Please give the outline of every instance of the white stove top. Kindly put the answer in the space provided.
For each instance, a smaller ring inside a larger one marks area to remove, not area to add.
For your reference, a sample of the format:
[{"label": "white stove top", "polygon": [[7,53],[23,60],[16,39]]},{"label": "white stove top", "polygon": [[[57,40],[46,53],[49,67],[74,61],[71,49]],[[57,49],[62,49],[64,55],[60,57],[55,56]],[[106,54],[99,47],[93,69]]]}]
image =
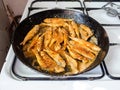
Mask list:
[{"label": "white stove top", "polygon": [[[15,75],[11,72],[12,64],[13,63],[15,54],[14,53],[12,47],[10,47],[8,54],[6,58],[6,61],[3,66],[0,77],[0,90],[9,90],[7,89],[14,90],[23,90],[30,89],[28,90],[42,89],[46,90],[50,89],[55,90],[55,89],[64,90],[68,89],[69,90],[111,90],[120,90],[120,79],[118,80],[111,79],[106,73],[107,72],[104,72],[105,74],[102,78],[91,81],[92,79],[91,77],[91,80],[61,80],[48,80],[36,80],[38,81],[34,80],[30,81],[29,80],[25,81],[19,78],[19,79],[15,77]],[[113,45],[115,46],[110,46],[109,52],[108,53],[104,61],[104,62],[109,74],[113,77],[120,77],[120,67],[119,69],[120,61],[120,45]],[[40,2],[33,4],[33,7],[39,7],[43,8],[43,7],[45,8],[41,10],[41,9],[34,10],[29,14],[31,15],[37,12],[48,9],[51,9],[55,7],[60,8],[66,8],[67,6],[67,9],[72,7],[77,8],[81,7],[79,6],[81,5],[77,2],[64,2],[62,1],[57,3],[52,1],[46,2]],[[105,11],[101,9],[97,10],[92,10],[88,11],[89,16],[90,16],[97,20],[99,23],[104,24],[120,24],[120,19],[119,21],[118,17],[111,17],[107,16]],[[24,65],[17,59],[15,65],[15,72],[21,76],[28,77],[50,77],[48,76],[42,75],[37,72],[34,71]],[[109,37],[110,41],[110,43],[120,43],[120,26],[116,25],[118,26],[111,25],[113,26],[103,26],[107,33]],[[92,76],[97,77],[102,76],[100,65],[94,69],[77,77],[90,77]],[[85,2],[86,7],[89,8],[100,8],[108,2]],[[33,0],[29,0],[27,4],[21,20],[22,21],[26,16],[27,18],[28,8]],[[119,4],[120,6],[120,2],[115,4]],[[102,62],[102,66],[104,66],[103,64]]]}]

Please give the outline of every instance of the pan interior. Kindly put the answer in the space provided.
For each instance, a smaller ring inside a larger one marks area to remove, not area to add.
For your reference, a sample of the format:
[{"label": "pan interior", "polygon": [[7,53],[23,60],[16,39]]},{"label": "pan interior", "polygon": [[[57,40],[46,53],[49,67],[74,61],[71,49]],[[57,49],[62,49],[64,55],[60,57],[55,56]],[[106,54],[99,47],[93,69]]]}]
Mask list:
[{"label": "pan interior", "polygon": [[102,49],[101,51],[94,62],[87,68],[82,72],[81,73],[88,71],[92,69],[97,66],[97,65],[101,63],[101,62],[105,57],[108,51],[109,47],[109,40],[107,35],[104,29],[97,21],[92,18],[88,16],[83,14],[83,13],[71,10],[59,9],[51,9],[53,10],[48,10],[37,13],[28,17],[22,21],[16,29],[13,35],[12,42],[13,49],[16,55],[19,59],[21,61],[26,65],[33,69],[34,69],[48,75],[56,75],[58,74],[50,73],[46,72],[42,70],[38,70],[35,68],[39,65],[36,63],[36,67],[33,67],[31,64],[32,60],[28,60],[24,55],[22,50],[22,46],[20,44],[23,40],[26,35],[33,26],[42,22],[43,22],[44,19],[49,18],[57,17],[58,18],[63,18],[72,19],[76,22],[80,24],[84,24],[91,28],[93,31],[95,36],[97,37],[98,41],[98,46]]}]

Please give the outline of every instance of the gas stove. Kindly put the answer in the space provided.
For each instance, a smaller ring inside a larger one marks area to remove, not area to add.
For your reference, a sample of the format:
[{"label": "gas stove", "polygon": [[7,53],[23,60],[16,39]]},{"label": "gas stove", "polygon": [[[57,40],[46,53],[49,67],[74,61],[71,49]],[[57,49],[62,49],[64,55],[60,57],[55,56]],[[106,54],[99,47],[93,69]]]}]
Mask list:
[{"label": "gas stove", "polygon": [[[47,76],[31,69],[23,64],[20,60],[16,57],[12,48],[12,45],[10,48],[1,72],[0,85],[1,90],[7,90],[8,88],[12,90],[16,90],[27,89],[31,90],[41,88],[46,90],[49,89],[60,89],[67,90],[65,89],[74,90],[80,89],[83,90],[114,90],[112,89],[119,90],[120,88],[119,84],[120,82],[120,67],[119,69],[120,61],[120,21],[119,14],[115,15],[116,16],[111,16],[111,11],[109,15],[108,13],[109,11],[105,8],[115,10],[119,13],[120,11],[120,2],[115,2],[101,1],[84,0],[86,1],[80,0],[53,0],[28,0],[28,2],[24,11],[21,21],[27,17],[38,12],[50,9],[58,8],[63,9],[69,9],[76,10],[82,12],[83,12],[87,15],[93,18],[101,24],[107,33],[110,41],[110,47],[107,55],[103,62],[95,68],[89,71],[79,75],[74,76],[60,77],[52,76]],[[112,15],[114,14],[112,11]]]}]

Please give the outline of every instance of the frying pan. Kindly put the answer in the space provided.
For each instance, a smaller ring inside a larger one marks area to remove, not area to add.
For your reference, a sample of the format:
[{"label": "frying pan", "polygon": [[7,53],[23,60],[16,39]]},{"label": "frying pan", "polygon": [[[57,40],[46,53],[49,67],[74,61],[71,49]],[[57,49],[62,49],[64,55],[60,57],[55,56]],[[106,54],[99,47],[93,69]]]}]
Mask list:
[{"label": "frying pan", "polygon": [[[33,69],[43,73],[43,74],[50,75],[58,75],[56,74],[50,73],[42,70],[38,70],[36,67],[31,65],[32,60],[26,58],[23,53],[22,48],[22,46],[20,44],[23,40],[26,35],[33,26],[40,23],[46,18],[54,18],[52,17],[65,18],[72,19],[76,22],[80,24],[81,24],[81,23],[86,25],[92,29],[94,33],[94,34],[98,40],[98,46],[101,47],[102,50],[101,51],[94,62],[87,68],[82,72],[79,73],[79,74],[90,70],[94,68],[101,63],[101,62],[105,57],[108,51],[109,47],[109,40],[107,35],[104,29],[97,21],[90,17],[78,11],[73,10],[59,9],[50,9],[52,10],[48,10],[40,12],[37,13],[28,17],[21,22],[18,26],[14,32],[12,40],[12,46],[14,51],[16,55],[19,59],[22,62],[29,67]],[[36,66],[38,65],[36,62]]]}]

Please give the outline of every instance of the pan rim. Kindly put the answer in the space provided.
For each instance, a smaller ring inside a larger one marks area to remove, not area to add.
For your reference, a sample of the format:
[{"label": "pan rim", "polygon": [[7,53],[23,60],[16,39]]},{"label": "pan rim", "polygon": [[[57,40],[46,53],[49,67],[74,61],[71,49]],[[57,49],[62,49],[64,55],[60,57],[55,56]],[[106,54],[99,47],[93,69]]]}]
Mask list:
[{"label": "pan rim", "polygon": [[[15,31],[17,30],[17,28],[19,28],[22,22],[26,21],[28,18],[31,18],[32,16],[34,16],[40,13],[42,13],[42,12],[47,12],[47,11],[55,10],[56,11],[56,10],[59,11],[59,10],[62,11],[63,10],[63,11],[72,11],[72,12],[82,13],[78,11],[74,11],[74,10],[67,10],[67,9],[49,9],[49,10],[45,10],[45,11],[39,12],[34,14],[26,18],[21,22],[20,23],[16,29]],[[16,38],[14,37],[15,32],[14,32],[13,37],[12,37],[12,46],[16,56],[20,59],[20,61],[22,61],[22,63],[26,65],[23,61],[21,60],[22,58],[18,54],[16,54],[17,51],[15,50],[15,48],[14,48],[14,38]],[[106,49],[106,52],[105,55],[104,55],[103,60],[107,54],[109,49],[109,39],[107,34],[103,27],[101,26],[101,27],[107,36],[107,43],[108,45],[107,46],[108,46],[108,48]],[[73,76],[73,75],[77,75],[86,72],[86,71],[84,71],[77,74],[74,74],[72,75]],[[86,70],[88,71],[94,68],[98,65],[96,64],[97,65],[90,69],[89,70]],[[94,20],[92,17],[89,17],[89,16],[85,15],[86,16]],[[36,69],[31,67],[31,66],[27,65],[29,67],[36,70]],[[51,76],[50,74],[46,74],[46,73],[44,73],[45,75],[50,75]],[[98,22],[95,20],[100,25],[99,22]],[[69,76],[71,76],[70,74]],[[57,76],[59,76],[57,75]],[[66,76],[64,75],[64,76]],[[83,14],[82,14],[83,15]],[[43,73],[43,72],[42,73]],[[53,76],[53,75],[52,76]],[[56,75],[55,76],[56,76]]]}]

